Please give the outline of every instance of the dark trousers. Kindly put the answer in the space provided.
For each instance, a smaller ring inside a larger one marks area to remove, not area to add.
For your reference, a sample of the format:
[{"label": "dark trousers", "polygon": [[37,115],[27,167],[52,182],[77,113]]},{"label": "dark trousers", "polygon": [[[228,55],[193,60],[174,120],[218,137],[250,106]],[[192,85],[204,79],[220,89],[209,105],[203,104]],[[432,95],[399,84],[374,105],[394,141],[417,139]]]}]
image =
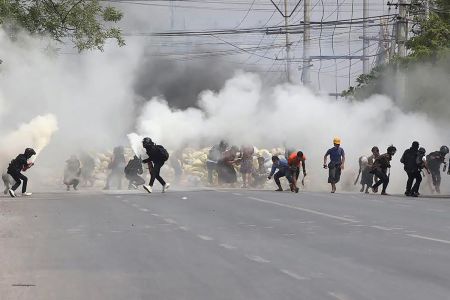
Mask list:
[{"label": "dark trousers", "polygon": [[281,186],[280,178],[285,177],[288,179],[289,183],[291,183],[292,179],[291,174],[288,172],[284,170],[279,170],[274,176],[274,180],[278,187],[282,187]]},{"label": "dark trousers", "polygon": [[382,190],[382,192],[386,192],[386,189],[389,183],[389,178],[387,174],[386,175],[387,171],[386,170],[382,170],[376,169],[378,170],[374,170],[373,173],[378,179],[378,181],[371,187],[375,189],[378,188],[381,184],[383,185]]},{"label": "dark trousers", "polygon": [[22,193],[25,193],[27,189],[27,184],[28,178],[18,171],[12,170],[8,170],[8,174],[10,174],[13,178],[15,180],[15,184],[13,185],[11,189],[14,191],[19,187],[22,182]]},{"label": "dark trousers", "polygon": [[[411,172],[407,172],[408,178],[406,188],[406,193],[417,193],[419,192],[419,188],[422,180],[422,177],[420,171],[416,170],[418,171]],[[413,183],[414,181],[414,186],[413,187]]]},{"label": "dark trousers", "polygon": [[76,189],[80,182],[79,179],[75,178],[64,182],[65,185],[69,186],[73,185],[72,186]]},{"label": "dark trousers", "polygon": [[435,168],[430,168],[430,171],[432,178],[433,185],[438,188],[440,187],[441,181],[441,176],[439,167]]},{"label": "dark trousers", "polygon": [[150,174],[151,174],[151,177],[149,185],[152,186],[153,186],[155,179],[159,181],[157,182],[161,182],[159,183],[164,186],[166,183],[162,177],[160,175],[160,171],[162,167],[164,164],[164,162],[160,163],[154,163]]}]

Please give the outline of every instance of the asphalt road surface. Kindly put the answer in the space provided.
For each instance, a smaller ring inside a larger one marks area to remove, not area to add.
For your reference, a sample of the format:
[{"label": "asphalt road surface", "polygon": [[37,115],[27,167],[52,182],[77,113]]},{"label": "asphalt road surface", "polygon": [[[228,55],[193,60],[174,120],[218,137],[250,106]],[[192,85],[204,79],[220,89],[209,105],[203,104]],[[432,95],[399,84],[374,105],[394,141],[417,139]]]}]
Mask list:
[{"label": "asphalt road surface", "polygon": [[301,193],[237,190],[170,191],[166,194],[156,193],[149,195],[142,192],[80,192],[36,194],[29,198],[0,198],[0,299],[43,299],[47,300],[124,299],[246,299],[329,299],[333,300],[390,299],[450,299],[450,198],[407,198],[403,197],[353,194]]}]

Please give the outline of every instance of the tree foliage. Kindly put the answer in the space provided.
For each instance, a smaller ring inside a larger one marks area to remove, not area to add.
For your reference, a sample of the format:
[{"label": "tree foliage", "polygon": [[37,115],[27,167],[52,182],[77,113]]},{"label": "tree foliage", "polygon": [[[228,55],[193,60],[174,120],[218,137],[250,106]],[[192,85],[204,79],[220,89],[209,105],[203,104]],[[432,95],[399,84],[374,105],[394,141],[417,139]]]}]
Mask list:
[{"label": "tree foliage", "polygon": [[121,46],[125,44],[120,29],[110,25],[119,22],[122,17],[122,13],[115,8],[110,6],[104,6],[97,0],[0,0],[0,24],[9,29],[12,35],[23,28],[32,34],[47,35],[60,42],[70,40],[79,51],[90,49],[97,49],[102,50],[107,39],[114,39]]}]

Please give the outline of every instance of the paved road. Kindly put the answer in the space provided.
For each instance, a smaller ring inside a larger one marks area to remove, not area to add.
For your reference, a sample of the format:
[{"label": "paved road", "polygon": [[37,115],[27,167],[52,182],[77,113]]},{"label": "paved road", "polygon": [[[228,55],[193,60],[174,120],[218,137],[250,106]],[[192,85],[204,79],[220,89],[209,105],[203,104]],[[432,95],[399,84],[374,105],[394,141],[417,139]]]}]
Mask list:
[{"label": "paved road", "polygon": [[336,299],[341,300],[360,299],[450,299],[450,199],[420,199],[351,194],[303,193],[298,194],[236,190],[204,191],[172,191],[166,194],[120,193],[58,193],[38,194],[30,198],[0,198],[0,299],[43,299],[48,300],[97,299],[246,299]]}]

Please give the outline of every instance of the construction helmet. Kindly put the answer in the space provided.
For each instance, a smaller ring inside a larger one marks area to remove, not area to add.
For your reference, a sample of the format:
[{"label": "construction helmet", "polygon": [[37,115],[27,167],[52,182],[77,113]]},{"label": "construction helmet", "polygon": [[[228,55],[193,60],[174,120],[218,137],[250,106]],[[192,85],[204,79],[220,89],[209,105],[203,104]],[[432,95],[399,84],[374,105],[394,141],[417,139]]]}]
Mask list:
[{"label": "construction helmet", "polygon": [[333,140],[333,144],[340,145],[341,143],[341,139],[339,137],[335,137]]},{"label": "construction helmet", "polygon": [[387,148],[387,153],[391,155],[394,155],[395,154],[397,150],[395,146],[392,145]]},{"label": "construction helmet", "polygon": [[26,148],[24,152],[24,155],[29,158],[34,155],[36,155],[36,153],[34,149],[30,148]]},{"label": "construction helmet", "polygon": [[445,155],[449,153],[449,149],[448,147],[444,145],[445,146],[441,146],[440,151],[441,153]]}]

